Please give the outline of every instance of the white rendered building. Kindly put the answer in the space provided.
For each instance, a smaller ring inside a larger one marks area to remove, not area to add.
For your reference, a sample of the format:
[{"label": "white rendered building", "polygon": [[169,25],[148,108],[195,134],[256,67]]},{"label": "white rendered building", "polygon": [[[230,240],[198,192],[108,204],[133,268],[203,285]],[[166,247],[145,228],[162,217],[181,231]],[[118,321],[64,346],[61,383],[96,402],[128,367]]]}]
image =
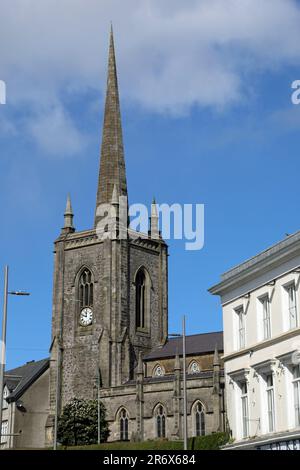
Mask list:
[{"label": "white rendered building", "polygon": [[221,278],[221,282],[210,289],[210,293],[220,295],[223,313],[225,384],[226,392],[228,425],[232,433],[233,443],[225,448],[276,449],[300,449],[300,290],[300,231],[299,231],[247,261],[224,273]]}]

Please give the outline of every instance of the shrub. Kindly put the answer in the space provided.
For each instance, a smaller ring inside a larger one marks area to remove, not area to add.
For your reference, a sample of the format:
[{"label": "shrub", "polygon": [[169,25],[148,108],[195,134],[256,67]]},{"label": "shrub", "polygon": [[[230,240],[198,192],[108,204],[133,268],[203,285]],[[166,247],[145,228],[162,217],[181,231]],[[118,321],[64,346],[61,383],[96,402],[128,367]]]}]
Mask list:
[{"label": "shrub", "polygon": [[[101,445],[84,446],[70,447],[70,450],[108,450],[112,451],[117,450],[177,450],[183,450],[183,442],[175,440],[173,441],[169,441],[165,439],[160,439],[158,440],[149,440],[141,442],[128,442],[122,441],[106,443],[102,443]],[[193,437],[188,440],[188,450],[219,450],[220,446],[225,445],[230,439],[230,435],[227,433],[214,433],[214,434],[198,437]]]},{"label": "shrub", "polygon": [[[65,406],[58,422],[58,441],[65,446],[97,444],[98,435],[98,404],[97,400],[86,400],[74,398]],[[105,409],[102,403],[100,405],[100,431],[101,442],[105,442],[109,435],[108,425],[105,419]]]},{"label": "shrub", "polygon": [[219,450],[221,446],[225,445],[229,441],[230,437],[229,433],[219,432],[220,433],[215,433],[208,435],[196,437],[189,439],[189,444],[188,446],[190,450]]}]

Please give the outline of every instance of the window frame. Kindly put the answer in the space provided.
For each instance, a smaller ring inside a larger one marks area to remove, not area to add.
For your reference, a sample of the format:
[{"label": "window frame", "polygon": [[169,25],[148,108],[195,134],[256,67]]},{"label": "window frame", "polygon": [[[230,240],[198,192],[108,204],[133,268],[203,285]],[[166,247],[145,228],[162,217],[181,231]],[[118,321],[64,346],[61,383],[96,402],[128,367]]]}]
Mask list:
[{"label": "window frame", "polygon": [[8,403],[6,399],[7,398],[9,394],[9,391],[6,385],[3,390],[3,399],[2,408],[3,410],[8,408]]},{"label": "window frame", "polygon": [[[144,266],[140,266],[135,273],[133,285],[134,285],[134,312],[135,329],[136,333],[149,336],[150,332],[151,323],[150,319],[151,309],[151,296],[152,282],[148,270]],[[143,289],[143,313],[139,310],[141,306],[139,299],[142,299],[138,290],[141,285]],[[138,283],[138,278],[142,273],[144,281],[143,284]]]},{"label": "window frame", "polygon": [[[300,427],[300,364],[298,364],[293,367],[292,372],[293,397],[294,403],[294,419],[295,427]],[[295,371],[297,371],[298,369],[298,374],[296,378],[295,376]]]},{"label": "window frame", "polygon": [[[157,363],[153,368],[152,376],[155,377],[163,377],[165,374],[165,369],[163,365],[159,363]],[[157,372],[160,368],[161,372],[159,375]]]},{"label": "window frame", "polygon": [[[265,374],[265,381],[266,387],[265,389],[266,393],[267,415],[267,424],[268,432],[270,433],[275,432],[275,419],[276,415],[275,406],[275,396],[274,375],[271,371]],[[268,378],[271,377],[272,381],[271,385],[268,384]],[[271,407],[270,409],[270,405],[271,403]]]},{"label": "window frame", "polygon": [[[296,284],[295,280],[293,280],[283,286],[285,291],[287,301],[286,304],[286,308],[288,316],[288,330],[290,330],[298,327],[299,326],[298,315],[298,310],[297,293]],[[291,308],[291,300],[290,291],[292,290],[294,294],[294,304]],[[291,311],[293,308],[295,312],[295,316],[294,325],[292,323],[292,316]]]},{"label": "window frame", "polygon": [[124,407],[122,407],[119,411],[119,429],[120,441],[129,441],[129,415],[127,409]]},{"label": "window frame", "polygon": [[258,297],[260,310],[261,310],[260,323],[262,326],[262,332],[261,339],[264,341],[271,339],[272,335],[271,311],[271,306],[270,297],[268,293],[265,294]]},{"label": "window frame", "polygon": [[[144,330],[146,325],[146,313],[147,305],[146,307],[147,298],[146,300],[147,294],[146,275],[144,269],[140,268],[136,274],[135,283],[136,290],[135,297],[136,305],[135,309],[135,313],[136,329],[140,329]],[[139,282],[139,278],[143,277],[142,278],[142,282]]]},{"label": "window frame", "polygon": [[[205,417],[206,413],[205,408],[203,404],[200,400],[197,400],[193,407],[194,427],[194,434],[196,437],[206,435],[206,421]],[[201,408],[201,410],[198,409],[199,405]]]},{"label": "window frame", "polygon": [[201,372],[201,370],[199,362],[197,360],[193,359],[190,363],[188,367],[188,373],[191,374],[196,374]]},{"label": "window frame", "polygon": [[[249,437],[249,409],[248,388],[248,384],[247,380],[244,380],[240,382],[240,388],[241,410],[241,416],[242,432],[242,436],[244,439]],[[246,391],[244,393],[243,389],[243,385],[244,386],[246,387]]]},{"label": "window frame", "polygon": [[158,404],[155,408],[155,434],[158,439],[162,439],[166,438],[166,413],[165,408],[162,404]]},{"label": "window frame", "polygon": [[[78,279],[78,296],[77,294],[79,309],[80,311],[84,308],[88,307],[93,309],[94,303],[94,284],[95,286],[94,277],[92,271],[87,267],[85,267],[80,270],[80,273]],[[83,280],[83,276],[88,276],[88,280]]]},{"label": "window frame", "polygon": [[237,323],[236,321],[237,326],[236,330],[237,336],[237,350],[241,350],[245,348],[246,346],[246,331],[245,318],[245,314],[243,305],[240,305],[234,309],[234,314],[235,312]]},{"label": "window frame", "polygon": [[8,421],[7,419],[3,419],[1,425],[1,438],[0,447],[2,444],[6,444],[8,440]]}]

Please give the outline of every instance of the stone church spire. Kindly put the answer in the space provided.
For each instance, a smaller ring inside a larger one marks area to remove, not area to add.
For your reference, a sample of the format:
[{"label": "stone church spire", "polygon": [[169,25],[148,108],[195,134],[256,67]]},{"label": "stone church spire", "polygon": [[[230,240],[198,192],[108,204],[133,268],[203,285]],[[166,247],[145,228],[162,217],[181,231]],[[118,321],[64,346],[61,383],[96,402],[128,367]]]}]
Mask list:
[{"label": "stone church spire", "polygon": [[[116,64],[114,46],[113,31],[111,27],[110,38],[107,83],[106,97],[104,114],[100,168],[97,194],[96,209],[101,204],[110,204],[115,186],[118,191],[118,196],[127,196],[127,187],[123,143],[119,97]],[[95,227],[101,217],[95,216]]]}]

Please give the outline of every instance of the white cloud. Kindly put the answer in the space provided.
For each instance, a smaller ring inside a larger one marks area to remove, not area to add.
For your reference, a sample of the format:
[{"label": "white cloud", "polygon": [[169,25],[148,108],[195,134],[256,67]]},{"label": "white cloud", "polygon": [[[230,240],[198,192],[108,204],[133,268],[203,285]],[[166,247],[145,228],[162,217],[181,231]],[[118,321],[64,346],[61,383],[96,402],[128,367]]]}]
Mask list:
[{"label": "white cloud", "polygon": [[[63,145],[67,146],[67,153],[78,152],[82,148],[84,137],[75,126],[59,98],[66,92],[84,96],[85,92],[90,89],[102,91],[105,85],[109,23],[113,20],[122,100],[131,101],[152,112],[167,112],[173,114],[187,113],[194,105],[223,109],[246,99],[252,76],[258,72],[276,69],[300,62],[300,6],[296,0],[192,0],[186,2],[178,0],[27,0],[1,0],[0,52],[0,78],[6,81],[9,89],[8,102],[17,110],[24,105],[39,116],[40,121],[26,126],[37,142],[52,153],[64,153]],[[51,125],[52,133],[59,132],[61,137],[54,145],[52,139],[42,135],[48,124]]]},{"label": "white cloud", "polygon": [[57,105],[34,116],[34,118],[29,119],[26,125],[30,135],[33,136],[40,149],[49,154],[56,156],[62,153],[64,156],[68,156],[76,154],[84,150],[87,140],[85,136],[80,134],[79,130],[74,125],[70,117],[61,106]]}]

